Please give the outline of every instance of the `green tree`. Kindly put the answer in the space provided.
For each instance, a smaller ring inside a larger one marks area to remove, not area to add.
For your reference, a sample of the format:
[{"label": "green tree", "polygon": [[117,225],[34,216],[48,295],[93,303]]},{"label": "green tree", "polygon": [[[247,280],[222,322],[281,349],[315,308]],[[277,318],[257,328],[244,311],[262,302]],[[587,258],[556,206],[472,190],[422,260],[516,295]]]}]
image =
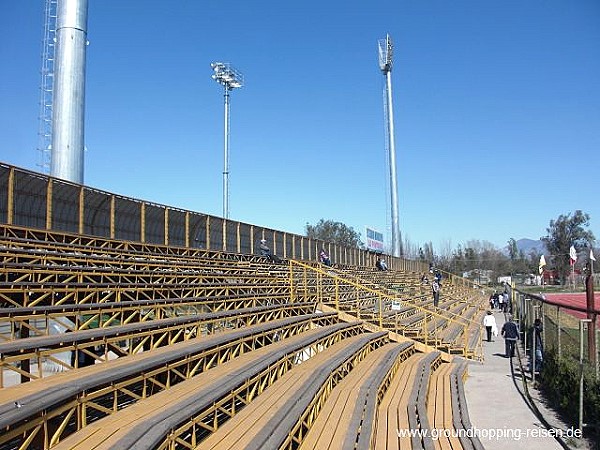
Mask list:
[{"label": "green tree", "polygon": [[507,244],[508,244],[508,251],[510,259],[513,263],[519,258],[519,253],[517,243],[515,239],[514,238],[510,238]]},{"label": "green tree", "polygon": [[524,256],[525,266],[526,271],[532,274],[539,274],[539,263],[541,254],[535,250],[531,250],[527,256]]},{"label": "green tree", "polygon": [[478,256],[474,248],[470,247],[466,247],[464,252],[465,256],[465,270],[468,271],[472,270],[476,268],[479,268],[480,265]]},{"label": "green tree", "polygon": [[452,258],[452,272],[462,275],[466,268],[465,257],[462,246],[459,244],[456,249],[453,253]]},{"label": "green tree", "polygon": [[346,225],[340,222],[336,222],[332,220],[327,220],[321,219],[316,225],[312,225],[306,222],[305,229],[306,236],[312,239],[316,239],[348,247],[359,247],[363,245],[360,238],[360,233],[356,232],[353,228]]},{"label": "green tree", "polygon": [[588,245],[592,245],[595,238],[592,232],[586,229],[589,225],[589,215],[577,209],[573,214],[561,215],[555,220],[551,220],[549,226],[546,230],[548,234],[544,237],[541,237],[552,257],[553,263],[564,285],[565,284],[570,268],[569,248],[573,245],[577,252]]},{"label": "green tree", "polygon": [[430,262],[434,262],[434,258],[435,259],[433,246],[431,242],[430,242],[423,244],[423,247],[419,248],[419,258],[423,261],[430,263]]},{"label": "green tree", "polygon": [[[507,243],[507,247],[509,259],[507,263],[507,274],[525,274],[532,273],[532,267],[529,263],[527,258],[523,251],[518,249],[517,241],[511,237]],[[535,266],[536,272],[537,270],[537,266]]]}]

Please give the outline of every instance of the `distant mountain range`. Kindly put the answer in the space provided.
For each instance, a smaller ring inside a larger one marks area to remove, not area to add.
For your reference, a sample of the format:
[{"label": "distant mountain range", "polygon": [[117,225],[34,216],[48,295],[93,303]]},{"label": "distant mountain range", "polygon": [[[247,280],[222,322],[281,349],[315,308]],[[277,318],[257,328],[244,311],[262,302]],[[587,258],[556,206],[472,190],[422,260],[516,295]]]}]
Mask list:
[{"label": "distant mountain range", "polygon": [[533,252],[540,255],[548,252],[544,243],[540,240],[535,240],[523,238],[516,241],[517,246],[518,250],[523,252],[527,256]]}]

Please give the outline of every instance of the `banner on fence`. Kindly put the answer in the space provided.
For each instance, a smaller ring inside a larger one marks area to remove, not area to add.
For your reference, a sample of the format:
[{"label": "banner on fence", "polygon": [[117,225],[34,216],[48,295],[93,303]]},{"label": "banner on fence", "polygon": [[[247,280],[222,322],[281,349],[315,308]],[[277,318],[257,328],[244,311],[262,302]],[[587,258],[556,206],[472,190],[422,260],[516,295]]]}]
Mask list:
[{"label": "banner on fence", "polygon": [[384,248],[384,242],[382,233],[374,229],[365,226],[366,230],[366,243],[367,249],[372,251],[379,252],[383,252]]}]

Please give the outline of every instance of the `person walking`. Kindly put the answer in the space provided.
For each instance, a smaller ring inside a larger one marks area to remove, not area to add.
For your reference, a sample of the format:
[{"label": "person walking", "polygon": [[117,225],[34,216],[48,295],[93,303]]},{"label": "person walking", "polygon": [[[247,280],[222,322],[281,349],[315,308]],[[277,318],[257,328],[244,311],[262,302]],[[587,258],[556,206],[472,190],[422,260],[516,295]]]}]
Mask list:
[{"label": "person walking", "polygon": [[492,334],[497,335],[497,326],[495,318],[491,310],[488,310],[484,318],[483,323],[486,329],[487,337],[487,341],[489,342],[493,342],[492,339]]},{"label": "person walking", "polygon": [[440,284],[439,284],[437,279],[434,279],[431,286],[432,288],[433,300],[433,304],[435,308],[437,308],[439,303],[440,288]]},{"label": "person walking", "polygon": [[514,357],[515,346],[518,339],[519,333],[518,327],[514,322],[511,314],[509,314],[507,322],[504,323],[501,330],[501,334],[505,340],[505,357],[510,358]]}]

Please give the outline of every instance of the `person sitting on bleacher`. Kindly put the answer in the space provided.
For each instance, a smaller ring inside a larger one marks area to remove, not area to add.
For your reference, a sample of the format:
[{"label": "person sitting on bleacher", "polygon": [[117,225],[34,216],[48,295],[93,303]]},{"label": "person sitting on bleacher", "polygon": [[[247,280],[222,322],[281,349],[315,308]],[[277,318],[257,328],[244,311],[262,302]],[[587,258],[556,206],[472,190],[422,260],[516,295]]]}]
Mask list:
[{"label": "person sitting on bleacher", "polygon": [[319,255],[319,261],[327,266],[331,266],[331,260],[329,254],[324,250],[326,249],[322,248]]},{"label": "person sitting on bleacher", "polygon": [[383,258],[378,258],[376,265],[377,269],[381,271],[385,271],[388,270],[387,264]]},{"label": "person sitting on bleacher", "polygon": [[268,242],[264,239],[261,239],[259,248],[261,256],[265,256],[270,262],[274,262],[277,263],[281,262],[280,258],[276,255],[272,254],[270,249],[266,242]]}]

